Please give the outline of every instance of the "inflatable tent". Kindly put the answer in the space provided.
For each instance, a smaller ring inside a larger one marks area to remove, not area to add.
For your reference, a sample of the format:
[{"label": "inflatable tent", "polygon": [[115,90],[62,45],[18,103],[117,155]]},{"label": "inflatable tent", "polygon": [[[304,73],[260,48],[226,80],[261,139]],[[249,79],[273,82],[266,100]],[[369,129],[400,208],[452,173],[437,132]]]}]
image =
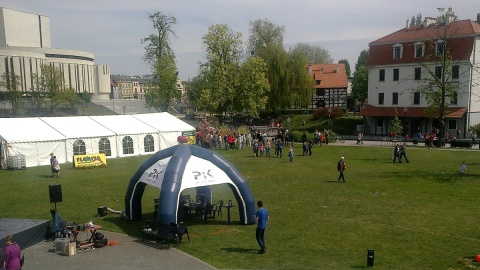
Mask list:
[{"label": "inflatable tent", "polygon": [[125,197],[125,210],[126,218],[132,220],[137,220],[141,219],[142,212],[141,201],[146,185],[151,185],[160,188],[159,205],[156,220],[162,224],[178,223],[178,207],[180,199],[180,195],[183,190],[191,188],[206,187],[219,184],[227,184],[234,194],[238,207],[241,224],[254,224],[255,203],[249,187],[246,181],[240,174],[233,165],[219,155],[212,151],[193,145],[177,145],[158,152],[148,160],[143,163],[131,179]]}]

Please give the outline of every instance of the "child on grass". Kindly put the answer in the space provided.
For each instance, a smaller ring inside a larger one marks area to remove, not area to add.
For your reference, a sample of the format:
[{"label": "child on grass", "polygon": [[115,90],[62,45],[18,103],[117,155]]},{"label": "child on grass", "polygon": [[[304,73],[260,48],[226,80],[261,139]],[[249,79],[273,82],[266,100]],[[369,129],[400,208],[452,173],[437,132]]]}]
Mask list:
[{"label": "child on grass", "polygon": [[460,166],[460,173],[462,177],[465,173],[467,169],[467,165],[466,164],[464,160]]},{"label": "child on grass", "polygon": [[290,146],[289,151],[289,159],[291,163],[293,161],[294,153],[293,148],[294,147]]}]

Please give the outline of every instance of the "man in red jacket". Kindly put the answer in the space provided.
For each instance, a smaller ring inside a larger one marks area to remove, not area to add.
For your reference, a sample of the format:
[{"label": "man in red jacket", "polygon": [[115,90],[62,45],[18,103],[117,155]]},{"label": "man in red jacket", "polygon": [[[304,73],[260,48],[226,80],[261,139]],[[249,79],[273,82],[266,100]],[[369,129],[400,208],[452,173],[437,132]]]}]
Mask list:
[{"label": "man in red jacket", "polygon": [[342,156],[337,165],[337,171],[339,171],[339,175],[338,182],[342,179],[345,184],[346,181],[344,177],[344,171],[346,167],[345,161],[344,160],[344,156],[343,158]]}]

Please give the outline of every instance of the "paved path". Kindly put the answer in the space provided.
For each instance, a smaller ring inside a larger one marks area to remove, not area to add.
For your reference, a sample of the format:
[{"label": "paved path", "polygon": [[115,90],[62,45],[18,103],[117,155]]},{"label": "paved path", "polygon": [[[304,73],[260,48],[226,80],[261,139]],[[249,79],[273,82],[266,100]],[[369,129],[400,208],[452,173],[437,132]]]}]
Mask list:
[{"label": "paved path", "polygon": [[65,256],[55,253],[54,243],[49,241],[43,241],[24,250],[25,258],[25,264],[22,270],[43,270],[48,269],[89,270],[100,269],[104,270],[129,269],[171,269],[190,270],[195,269],[206,270],[217,269],[202,261],[172,247],[168,249],[162,244],[156,244],[147,240],[144,243],[142,240],[122,234],[102,231],[107,239],[116,241],[117,245],[80,252],[73,256]]}]

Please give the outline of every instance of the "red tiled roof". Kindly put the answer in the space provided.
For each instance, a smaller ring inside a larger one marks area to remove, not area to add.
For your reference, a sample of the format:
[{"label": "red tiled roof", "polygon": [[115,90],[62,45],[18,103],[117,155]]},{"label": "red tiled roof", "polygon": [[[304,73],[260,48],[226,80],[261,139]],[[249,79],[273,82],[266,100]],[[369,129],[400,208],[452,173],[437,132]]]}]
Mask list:
[{"label": "red tiled roof", "polygon": [[308,65],[309,74],[314,81],[320,80],[322,82],[318,85],[314,85],[316,89],[339,88],[348,88],[348,82],[346,72],[345,65],[341,63],[337,64],[314,64]]},{"label": "red tiled roof", "polygon": [[[406,114],[403,111],[403,107],[378,107],[371,105],[366,105],[359,113],[360,116],[370,116],[391,117],[395,117],[395,115],[402,117]],[[445,118],[461,118],[467,109],[464,107],[448,107],[445,114]],[[432,116],[425,112],[425,107],[409,107],[406,116],[409,117],[424,117],[428,118]],[[398,111],[395,113],[395,109]]]},{"label": "red tiled roof", "polygon": [[[439,26],[434,24],[425,28],[421,26],[415,26],[402,29],[370,43],[369,53],[369,57],[367,61],[367,65],[384,65],[423,62],[426,61],[425,57],[418,58],[414,58],[414,42],[425,42],[425,51],[424,55],[432,55],[432,42],[441,37],[445,26],[443,25]],[[455,60],[469,60],[472,53],[476,35],[480,35],[480,24],[474,21],[469,20],[453,21],[448,28],[448,36],[451,37],[448,44],[448,48],[456,48],[452,51],[452,58]],[[403,45],[403,55],[401,59],[393,59],[393,45],[397,43]]]}]

